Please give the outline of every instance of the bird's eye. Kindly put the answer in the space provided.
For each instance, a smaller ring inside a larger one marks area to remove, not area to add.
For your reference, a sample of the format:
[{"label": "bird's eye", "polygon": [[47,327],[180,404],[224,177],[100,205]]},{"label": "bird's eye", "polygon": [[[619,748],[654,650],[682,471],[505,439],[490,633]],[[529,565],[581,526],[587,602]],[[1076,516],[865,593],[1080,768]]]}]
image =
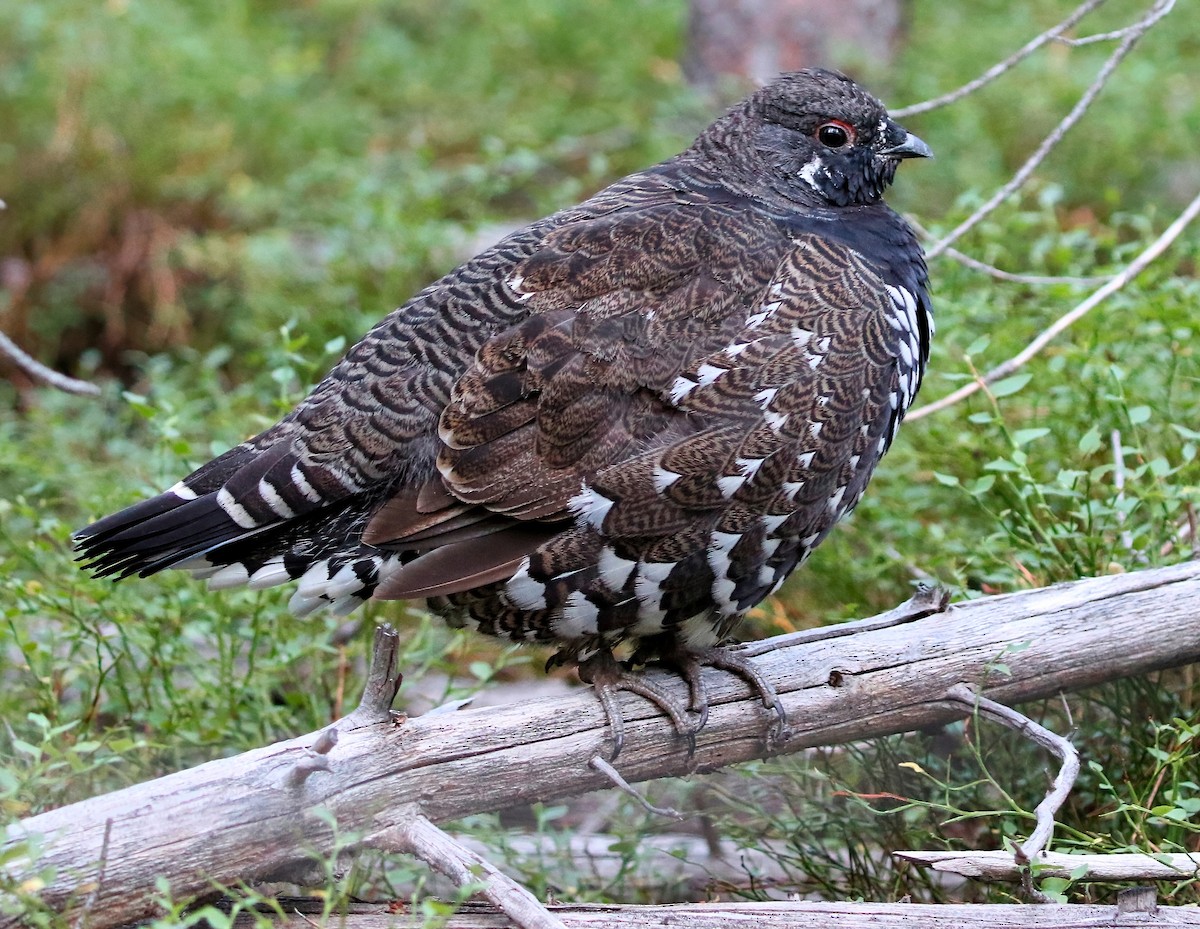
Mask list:
[{"label": "bird's eye", "polygon": [[823,124],[818,128],[816,136],[820,143],[830,148],[840,148],[853,141],[854,137],[854,129],[841,121],[833,120]]}]

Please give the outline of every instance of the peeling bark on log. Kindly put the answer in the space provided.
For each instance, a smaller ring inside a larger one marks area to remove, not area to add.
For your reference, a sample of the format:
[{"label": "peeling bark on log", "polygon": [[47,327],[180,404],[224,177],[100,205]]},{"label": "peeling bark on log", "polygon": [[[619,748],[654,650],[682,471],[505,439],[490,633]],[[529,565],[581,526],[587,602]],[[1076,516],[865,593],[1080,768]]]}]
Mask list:
[{"label": "peeling bark on log", "polygon": [[[206,894],[219,882],[266,880],[330,852],[335,840],[327,810],[342,837],[352,832],[367,844],[404,825],[415,809],[434,823],[536,801],[550,801],[607,786],[608,781],[587,762],[611,750],[604,715],[591,692],[396,722],[339,723],[337,741],[319,732],[218,761],[24,820],[9,829],[5,848],[38,835],[41,852],[37,862],[8,860],[9,874],[17,883],[47,867],[54,869],[40,895],[59,910],[87,904],[89,929],[120,925],[153,914],[156,878],[165,877],[177,897]],[[712,670],[704,674],[713,710],[692,755],[657,709],[639,697],[620,695],[627,740],[618,768],[629,781],[709,771],[731,763],[946,723],[965,714],[945,699],[946,690],[962,681],[1010,705],[1126,676],[1200,660],[1200,561],[957,604],[945,612],[887,629],[851,624],[831,628],[819,641],[807,634],[778,637],[772,650],[754,644],[755,665],[776,685],[791,727],[782,742],[768,745],[764,737],[776,720],[739,678]],[[295,776],[297,765],[310,766],[314,747],[328,764]],[[683,682],[661,673],[662,684],[684,694]],[[1010,669],[1006,677],[993,671],[1000,658]],[[1014,643],[1029,643],[1019,652],[1004,653]]]}]

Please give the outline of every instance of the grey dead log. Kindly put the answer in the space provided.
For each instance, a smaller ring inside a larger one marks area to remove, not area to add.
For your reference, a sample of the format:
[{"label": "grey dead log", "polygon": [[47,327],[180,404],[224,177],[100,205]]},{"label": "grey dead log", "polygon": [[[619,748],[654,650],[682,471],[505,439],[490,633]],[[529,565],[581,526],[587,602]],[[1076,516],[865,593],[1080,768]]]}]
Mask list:
[{"label": "grey dead log", "polygon": [[[1146,881],[1182,881],[1200,876],[1200,854],[1164,854],[1154,855],[1135,853],[1091,854],[1068,854],[1045,852],[1038,856],[1038,878],[1050,877],[1069,878],[1074,874],[1078,880],[1105,882]],[[1004,851],[959,852],[937,851],[901,851],[893,853],[895,858],[940,872],[987,881],[1016,881],[1021,879],[1021,871],[1011,854]],[[1080,876],[1075,872],[1085,867],[1087,871]],[[1200,924],[1200,911],[1196,918]]]},{"label": "grey dead log", "polygon": [[[1119,910],[1118,906],[1086,905],[1003,905],[872,903],[835,903],[799,901],[771,903],[731,903],[648,906],[552,906],[548,909],[569,929],[742,929],[963,929],[1113,929],[1197,927],[1200,923],[1196,909],[1159,907],[1152,912]],[[343,919],[340,915],[330,922],[344,929],[390,929],[406,925],[408,917],[390,912],[384,906],[354,905]],[[444,929],[509,929],[513,924],[501,913],[467,906],[444,924]],[[321,913],[321,909],[295,906],[296,916],[276,925],[281,929],[312,929],[314,922],[309,912]],[[236,929],[251,929],[252,920],[245,916],[235,924]]]},{"label": "grey dead log", "polygon": [[[49,905],[64,911],[87,902],[90,929],[119,925],[154,914],[155,879],[166,878],[177,898],[210,893],[214,883],[265,880],[344,847],[348,836],[367,844],[401,826],[415,809],[434,823],[537,801],[551,801],[607,786],[608,779],[588,763],[611,749],[603,712],[588,690],[574,695],[413,719],[339,724],[337,745],[316,732],[22,820],[9,828],[4,847],[11,884],[44,881],[39,893]],[[1010,704],[1200,660],[1200,562],[1189,563],[966,602],[909,623],[834,626],[831,637],[813,640],[811,634],[780,637],[774,649],[755,642],[756,665],[776,685],[791,725],[783,741],[766,744],[775,716],[732,674],[705,672],[712,713],[691,758],[664,716],[640,697],[621,695],[627,741],[618,768],[629,782],[712,770],[732,763],[941,724],[968,715],[945,700],[948,689],[962,682],[993,699]],[[312,759],[314,746],[327,749],[328,769],[292,775],[297,762]],[[31,841],[39,856],[31,862],[12,846]],[[684,697],[683,683],[664,673],[662,681]]]}]

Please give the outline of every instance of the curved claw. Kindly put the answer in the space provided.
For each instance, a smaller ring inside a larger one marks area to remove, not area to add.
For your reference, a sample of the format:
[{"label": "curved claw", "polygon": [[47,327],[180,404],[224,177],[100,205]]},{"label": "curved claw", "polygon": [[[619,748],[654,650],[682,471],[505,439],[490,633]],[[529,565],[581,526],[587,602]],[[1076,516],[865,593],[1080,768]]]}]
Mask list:
[{"label": "curved claw", "polygon": [[[604,711],[613,735],[614,749],[609,761],[617,759],[624,745],[624,721],[615,694],[623,690],[643,696],[659,707],[671,721],[677,733],[688,740],[688,755],[695,754],[697,733],[708,723],[709,703],[702,670],[708,666],[734,674],[749,684],[767,708],[773,710],[777,718],[770,734],[771,741],[783,741],[787,732],[787,715],[774,687],[748,659],[725,647],[719,646],[698,651],[689,651],[677,646],[658,653],[659,660],[679,673],[689,687],[689,702],[685,708],[674,694],[616,660],[609,650],[598,652],[578,663],[580,678],[592,685]],[[640,650],[631,661],[638,663],[647,656]]]},{"label": "curved claw", "polygon": [[697,656],[693,654],[686,654],[678,664],[677,669],[688,685],[689,691],[689,709],[699,714],[699,719],[695,726],[695,732],[701,730],[707,723],[709,716],[709,705],[706,686],[703,681],[703,673],[704,662]]},{"label": "curved claw", "polygon": [[696,656],[700,665],[707,665],[736,675],[748,683],[761,699],[765,707],[774,711],[777,718],[771,734],[775,740],[782,741],[787,733],[787,714],[774,687],[749,660],[728,648],[718,646]]},{"label": "curved claw", "polygon": [[[684,707],[674,695],[616,661],[610,652],[599,652],[578,664],[580,678],[591,684],[604,711],[613,735],[614,749],[609,761],[616,760],[624,744],[624,719],[614,695],[620,691],[635,693],[651,701],[670,719],[677,733],[689,741],[689,755],[695,752],[695,736],[707,720],[707,704],[701,684],[699,691],[693,688],[691,677],[685,674],[689,684],[691,707]],[[698,710],[700,718],[696,721],[688,719],[689,709],[696,710],[697,694],[703,702]]]}]

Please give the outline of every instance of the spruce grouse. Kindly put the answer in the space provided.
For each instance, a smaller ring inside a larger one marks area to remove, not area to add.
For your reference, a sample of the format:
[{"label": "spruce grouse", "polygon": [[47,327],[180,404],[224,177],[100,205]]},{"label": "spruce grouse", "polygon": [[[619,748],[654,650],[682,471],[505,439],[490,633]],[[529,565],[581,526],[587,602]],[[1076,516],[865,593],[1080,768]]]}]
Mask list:
[{"label": "spruce grouse", "polygon": [[611,648],[625,640],[673,661],[692,684],[693,709],[706,709],[696,670],[704,662],[748,676],[778,711],[771,686],[720,646],[745,612],[771,594],[858,501],[921,382],[933,327],[923,255],[911,228],[881,200],[902,158],[930,156],[927,145],[890,119],[880,102],[840,73],[808,70],[782,75],[713,122],[683,153],[619,181],[586,200],[515,232],[422,291],[372,329],[297,408],[277,424],[198,469],[162,494],[100,520],[77,533],[77,546],[96,574],[122,577],[180,567],[220,588],[243,584],[259,589],[298,580],[290,608],[303,615],[324,606],[346,613],[368,599],[425,599],[434,610],[489,635],[554,644],[598,686],[611,718],[614,689],[635,690],[661,703],[681,730],[689,725],[663,695],[613,664]]}]

